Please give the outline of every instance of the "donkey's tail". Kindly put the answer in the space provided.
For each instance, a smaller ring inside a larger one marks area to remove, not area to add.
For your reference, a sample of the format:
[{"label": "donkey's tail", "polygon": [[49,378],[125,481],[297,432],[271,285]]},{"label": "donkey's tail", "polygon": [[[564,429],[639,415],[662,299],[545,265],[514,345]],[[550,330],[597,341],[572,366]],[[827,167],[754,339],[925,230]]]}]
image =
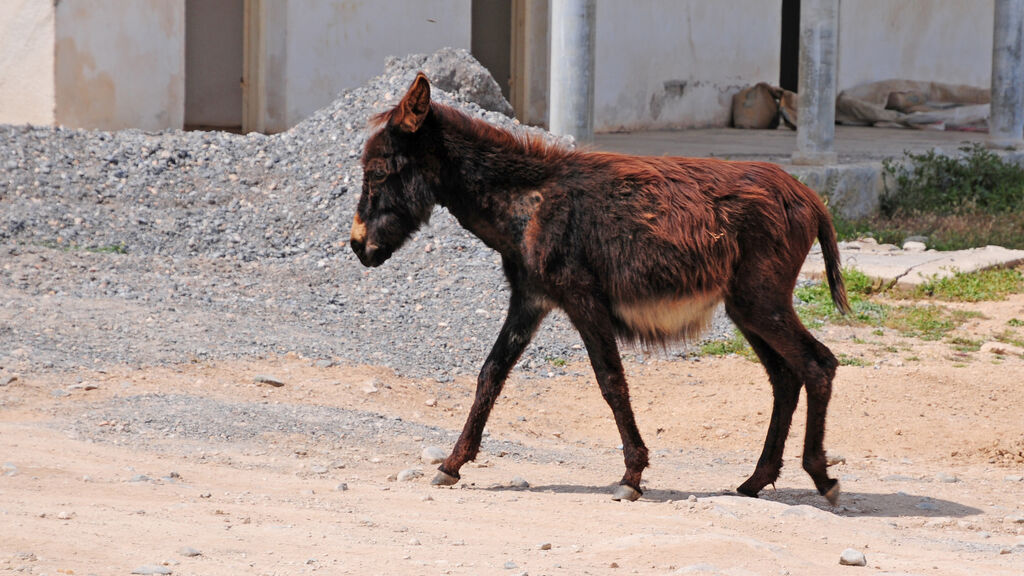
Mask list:
[{"label": "donkey's tail", "polygon": [[830,215],[824,209],[819,218],[817,236],[821,247],[826,269],[826,277],[829,285],[832,301],[842,314],[848,314],[852,310],[848,301],[840,266],[840,256],[836,240],[835,232]]}]

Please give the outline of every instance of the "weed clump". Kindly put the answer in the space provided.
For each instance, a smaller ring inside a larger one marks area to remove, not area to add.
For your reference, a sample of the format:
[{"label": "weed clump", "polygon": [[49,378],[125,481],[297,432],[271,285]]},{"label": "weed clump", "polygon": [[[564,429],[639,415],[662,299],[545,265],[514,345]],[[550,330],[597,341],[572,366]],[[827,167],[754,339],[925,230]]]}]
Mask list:
[{"label": "weed clump", "polygon": [[928,247],[943,250],[951,250],[990,245],[998,245],[1010,248],[1024,248],[1024,168],[1006,160],[978,143],[959,148],[960,155],[948,156],[932,150],[922,154],[906,153],[903,160],[887,159],[882,162],[885,192],[881,198],[879,215],[854,221],[834,218],[840,239],[869,235],[884,243],[901,244],[908,236],[926,236]]}]

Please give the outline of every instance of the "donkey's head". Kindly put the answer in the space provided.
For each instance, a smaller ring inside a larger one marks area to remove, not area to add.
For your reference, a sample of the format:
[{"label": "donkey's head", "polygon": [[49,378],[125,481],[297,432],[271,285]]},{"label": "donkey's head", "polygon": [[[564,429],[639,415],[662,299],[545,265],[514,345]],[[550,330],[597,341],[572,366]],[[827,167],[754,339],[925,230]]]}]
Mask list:
[{"label": "donkey's head", "polygon": [[440,180],[440,161],[438,156],[440,136],[436,121],[431,113],[430,88],[427,78],[420,72],[397,107],[375,118],[380,127],[367,141],[362,158],[363,176],[362,190],[351,230],[351,247],[364,266],[378,266],[388,259],[430,216],[436,197],[435,191]]}]

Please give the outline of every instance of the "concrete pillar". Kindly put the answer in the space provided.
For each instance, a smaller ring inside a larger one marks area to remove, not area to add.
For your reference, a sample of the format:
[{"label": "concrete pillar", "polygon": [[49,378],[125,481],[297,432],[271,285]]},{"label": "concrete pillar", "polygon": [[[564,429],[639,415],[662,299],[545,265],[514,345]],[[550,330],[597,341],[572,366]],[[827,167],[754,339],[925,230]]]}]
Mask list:
[{"label": "concrete pillar", "polygon": [[991,102],[991,112],[989,126],[989,146],[1002,148],[1014,148],[1024,146],[1024,29],[1024,0],[995,0],[992,67]]},{"label": "concrete pillar", "polygon": [[551,18],[550,81],[550,130],[557,134],[573,136],[577,141],[586,142],[593,139],[594,77],[594,52],[596,24],[596,0],[552,0],[550,8]]},{"label": "concrete pillar", "polygon": [[835,108],[837,76],[838,0],[803,0],[800,9],[800,30],[797,149],[792,158],[792,163],[822,165],[836,162],[837,158],[833,148],[835,129]]}]

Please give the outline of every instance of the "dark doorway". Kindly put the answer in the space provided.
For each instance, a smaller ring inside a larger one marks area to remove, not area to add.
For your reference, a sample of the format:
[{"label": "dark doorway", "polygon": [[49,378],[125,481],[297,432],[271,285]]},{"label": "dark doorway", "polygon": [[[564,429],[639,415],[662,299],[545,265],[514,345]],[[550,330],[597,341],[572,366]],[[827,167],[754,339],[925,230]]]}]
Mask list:
[{"label": "dark doorway", "polygon": [[782,7],[780,76],[779,84],[782,88],[796,92],[798,84],[799,53],[800,17],[800,0],[782,0]]},{"label": "dark doorway", "polygon": [[185,129],[209,129],[241,131],[242,123],[243,32],[244,14],[243,0],[187,0],[185,6]]},{"label": "dark doorway", "polygon": [[501,88],[503,96],[508,100],[510,96],[512,30],[512,0],[473,0],[471,7],[471,54],[490,72]]}]

